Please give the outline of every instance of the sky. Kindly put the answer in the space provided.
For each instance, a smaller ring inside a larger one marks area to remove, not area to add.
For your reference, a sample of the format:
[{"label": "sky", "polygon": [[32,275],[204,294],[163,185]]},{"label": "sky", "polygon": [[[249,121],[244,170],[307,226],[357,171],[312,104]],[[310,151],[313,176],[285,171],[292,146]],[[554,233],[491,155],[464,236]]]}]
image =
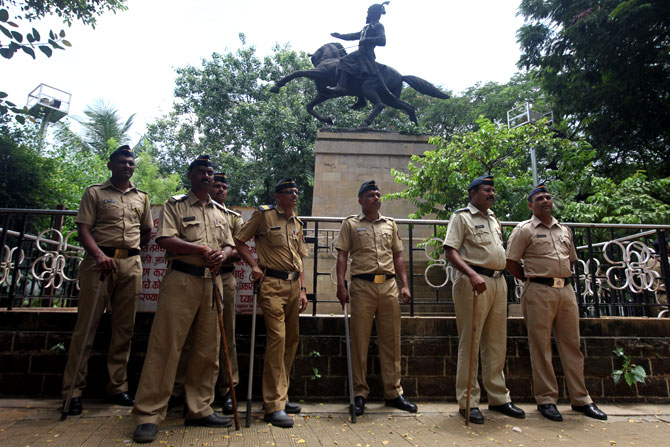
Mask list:
[{"label": "sky", "polygon": [[[360,31],[365,23],[366,12],[373,0],[341,0],[328,2],[321,0],[128,0],[128,10],[99,16],[95,29],[76,23],[69,29],[53,17],[33,25],[44,35],[50,29],[64,29],[73,46],[63,51],[56,50],[50,59],[38,52],[36,61],[20,51],[10,60],[0,60],[0,89],[8,93],[14,102],[23,106],[29,92],[42,83],[72,93],[70,116],[81,117],[86,106],[100,99],[115,106],[124,120],[135,112],[135,123],[130,133],[134,144],[146,130],[146,124],[169,112],[173,101],[175,68],[191,65],[197,66],[215,52],[233,51],[240,47],[239,32],[246,35],[247,45],[254,45],[259,56],[270,54],[275,44],[288,44],[296,51],[312,52],[325,43],[335,41],[330,32],[348,33]],[[401,74],[418,76],[457,94],[478,82],[507,82],[516,71],[519,49],[515,35],[524,20],[516,15],[520,0],[392,0],[381,19],[386,31],[387,45],[376,49],[377,61],[396,68]]]}]

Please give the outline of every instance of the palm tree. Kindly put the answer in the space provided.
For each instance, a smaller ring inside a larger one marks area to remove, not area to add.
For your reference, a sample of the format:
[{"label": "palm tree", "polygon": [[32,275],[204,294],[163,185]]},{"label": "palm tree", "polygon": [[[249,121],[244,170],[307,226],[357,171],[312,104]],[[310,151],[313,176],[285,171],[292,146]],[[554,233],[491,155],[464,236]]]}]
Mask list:
[{"label": "palm tree", "polygon": [[117,110],[112,104],[107,103],[103,100],[99,99],[84,110],[87,119],[76,119],[83,126],[84,134],[84,141],[88,148],[94,152],[103,154],[108,152],[108,142],[112,139],[118,144],[127,144],[130,138],[128,132],[133,123],[134,113],[124,123]]}]

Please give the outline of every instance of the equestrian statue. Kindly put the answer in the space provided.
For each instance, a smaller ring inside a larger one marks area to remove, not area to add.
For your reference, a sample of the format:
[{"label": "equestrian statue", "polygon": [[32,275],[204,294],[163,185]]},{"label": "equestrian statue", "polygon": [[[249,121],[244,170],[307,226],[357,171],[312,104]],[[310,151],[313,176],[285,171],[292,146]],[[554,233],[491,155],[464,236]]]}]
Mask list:
[{"label": "equestrian statue", "polygon": [[317,88],[317,95],[306,107],[307,111],[321,122],[333,125],[332,117],[325,117],[314,110],[315,106],[333,98],[344,96],[355,96],[359,100],[351,107],[356,110],[361,109],[369,101],[375,106],[364,121],[362,127],[369,127],[376,117],[387,105],[405,112],[414,124],[418,124],[414,106],[400,99],[400,95],[404,81],[419,92],[437,98],[448,99],[449,95],[442,92],[430,83],[416,76],[403,76],[394,69],[376,62],[374,50],[375,46],[385,46],[386,42],[384,27],[379,21],[388,1],[381,4],[375,4],[369,7],[365,27],[359,32],[346,34],[332,33],[333,37],[346,41],[359,40],[358,50],[348,54],[340,43],[327,43],[310,56],[314,69],[297,71],[276,82],[271,91],[277,94],[282,87],[295,78],[304,77],[314,80]]}]

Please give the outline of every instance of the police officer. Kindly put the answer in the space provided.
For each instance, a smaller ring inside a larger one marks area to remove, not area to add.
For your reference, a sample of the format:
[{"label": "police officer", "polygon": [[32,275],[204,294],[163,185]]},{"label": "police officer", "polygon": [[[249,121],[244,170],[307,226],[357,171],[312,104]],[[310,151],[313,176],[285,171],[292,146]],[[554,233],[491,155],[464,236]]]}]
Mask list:
[{"label": "police officer", "polygon": [[528,195],[528,206],[532,211],[534,217],[518,224],[513,231],[508,243],[507,254],[507,269],[517,278],[525,282],[521,300],[522,310],[527,327],[531,359],[534,395],[541,415],[553,421],[562,421],[562,417],[556,406],[559,391],[552,363],[551,335],[553,331],[567,383],[572,409],[592,418],[606,420],[607,416],[592,401],[586,389],[583,370],[584,358],[580,350],[579,322],[577,300],[570,282],[572,266],[577,259],[571,231],[552,217],[553,201],[544,184],[539,184]]},{"label": "police officer", "polygon": [[[79,237],[86,251],[86,255],[79,268],[79,279],[80,289],[77,321],[71,342],[63,380],[62,396],[65,400],[74,380],[75,387],[67,414],[76,415],[82,413],[81,394],[86,384],[87,366],[94,335],[107,302],[111,304],[111,337],[107,365],[110,380],[107,389],[107,401],[119,405],[132,406],[134,402],[128,394],[127,366],[136,311],[141,290],[142,267],[139,248],[147,244],[150,239],[152,224],[148,195],[135,187],[130,181],[135,169],[134,156],[128,145],[123,145],[111,153],[107,165],[112,177],[105,182],[89,186],[83,195],[76,219]],[[78,357],[83,348],[85,352],[80,372],[76,371]],[[90,333],[87,337],[86,329],[92,313],[94,313]],[[98,287],[102,287],[98,302],[93,302]],[[100,273],[105,275],[104,283],[100,284]],[[82,346],[85,337],[88,341],[87,346]]]},{"label": "police officer", "polygon": [[[235,262],[241,259],[234,248],[221,267],[219,273],[223,286],[222,295],[224,303],[223,310],[224,325],[234,385],[239,384],[239,373],[235,337],[235,322],[236,316],[235,301],[237,289],[237,282],[234,277]],[[226,207],[225,203],[229,187],[228,179],[225,173],[215,173],[210,195],[213,199],[222,206],[227,218],[227,224],[233,236],[237,234],[243,225],[243,219],[239,213]],[[175,384],[169,403],[169,409],[184,403],[184,379],[189,357],[192,351],[191,337],[189,336],[186,341],[179,362]],[[222,344],[219,353],[219,378],[217,382],[217,390],[222,399],[223,414],[233,414],[233,403],[228,380],[225,363],[225,355]]]},{"label": "police officer", "polygon": [[[358,416],[363,414],[369,390],[366,380],[367,354],[373,321],[376,321],[383,388],[386,405],[410,412],[417,412],[417,406],[405,399],[400,382],[401,376],[400,326],[401,318],[398,297],[403,304],[409,303],[410,296],[403,256],[403,245],[394,220],[380,215],[381,195],[377,184],[372,180],[361,185],[358,195],[362,213],[347,217],[342,224],[335,247],[338,251],[336,268],[338,281],[337,296],[342,305],[350,300],[350,295],[345,284],[348,256],[352,258],[351,270],[351,307],[352,369],[355,411]],[[395,279],[396,271],[402,285],[399,295]]]},{"label": "police officer", "polygon": [[[482,425],[485,419],[478,407],[480,397],[480,389],[477,378],[479,351],[482,359],[482,381],[488,395],[489,409],[516,418],[524,418],[526,413],[511,402],[509,391],[506,387],[503,370],[505,366],[507,322],[507,288],[503,273],[505,266],[505,254],[500,223],[490,209],[494,203],[495,197],[494,178],[489,175],[475,178],[468,187],[469,203],[468,207],[455,211],[449,222],[445,239],[443,244],[446,257],[459,272],[452,289],[455,308],[459,341],[456,383],[456,393],[460,414],[465,418],[470,351],[471,343],[475,344],[473,383],[469,421]],[[476,333],[472,336],[473,299],[475,292],[478,296],[476,315]]]},{"label": "police officer", "polygon": [[[132,414],[137,426],[134,436],[135,442],[151,442],[156,436],[158,423],[165,418],[169,398],[173,387],[177,365],[185,339],[191,329],[193,351],[188,362],[185,381],[186,403],[186,425],[214,427],[226,427],[232,424],[232,419],[215,415],[210,405],[214,398],[214,388],[218,372],[219,332],[216,311],[213,307],[213,288],[212,273],[218,271],[232,251],[233,240],[228,227],[226,210],[209,196],[214,172],[208,155],[201,155],[190,164],[188,172],[191,188],[188,194],[175,196],[166,201],[160,216],[156,241],[165,250],[169,269],[161,284],[158,307],[152,327],[145,361]],[[216,286],[222,288],[221,277],[215,276]]]},{"label": "police officer", "polygon": [[[263,312],[267,334],[267,342],[264,358],[263,381],[262,385],[265,415],[264,420],[276,426],[287,428],[293,426],[293,418],[286,413],[298,413],[301,409],[299,405],[288,402],[289,376],[297,350],[299,333],[299,313],[306,309],[307,302],[302,259],[307,253],[303,238],[302,223],[294,213],[299,193],[296,182],[289,178],[284,178],[276,186],[274,195],[277,205],[261,205],[252,215],[235,238],[235,243],[239,254],[252,268],[252,280],[260,283],[259,304]],[[245,242],[254,236],[258,261],[254,259]]]}]

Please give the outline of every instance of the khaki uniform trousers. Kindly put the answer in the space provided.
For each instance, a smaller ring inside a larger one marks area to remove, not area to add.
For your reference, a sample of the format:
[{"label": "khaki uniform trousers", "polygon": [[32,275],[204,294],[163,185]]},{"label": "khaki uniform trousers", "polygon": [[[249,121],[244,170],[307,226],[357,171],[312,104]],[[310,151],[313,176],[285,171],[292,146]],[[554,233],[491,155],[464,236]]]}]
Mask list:
[{"label": "khaki uniform trousers", "polygon": [[[106,390],[109,395],[114,395],[128,391],[127,374],[127,366],[137,307],[141,290],[142,266],[140,256],[135,256],[124,259],[115,259],[117,274],[106,276],[97,304],[94,300],[99,284],[100,272],[94,259],[87,255],[80,265],[79,272],[80,289],[77,320],[70,345],[67,362],[63,378],[62,397],[66,399],[73,380],[75,381],[73,397],[80,397],[86,385],[87,365],[96,332],[108,301],[111,305],[111,337],[107,362],[107,367],[110,380]],[[80,371],[75,380],[78,357],[82,349],[89,318],[95,311]]]},{"label": "khaki uniform trousers", "polygon": [[557,404],[559,391],[552,361],[551,336],[553,332],[564,372],[572,405],[582,406],[592,402],[585,385],[584,372],[584,357],[580,350],[580,340],[578,308],[575,294],[571,285],[559,289],[537,283],[529,282],[524,289],[521,299],[523,315],[527,326],[531,360],[534,396],[538,405],[545,404]]},{"label": "khaki uniform trousers", "polygon": [[[235,335],[236,309],[235,303],[237,288],[237,283],[232,273],[221,274],[221,279],[223,287],[222,291],[223,301],[223,316],[226,339],[228,347],[234,386],[239,383],[239,371],[237,357]],[[184,345],[177,369],[176,377],[172,396],[183,397],[185,394],[184,386],[185,376],[192,349],[191,335],[189,333]],[[217,384],[217,389],[221,396],[225,396],[229,390],[229,384],[227,372],[225,364],[226,361],[222,343],[220,343],[219,358],[219,372]]]},{"label": "khaki uniform trousers", "polygon": [[[478,407],[480,399],[480,386],[477,379],[479,364],[479,353],[481,353],[482,367],[482,384],[487,392],[489,405],[501,405],[511,401],[508,389],[505,384],[504,370],[506,355],[507,314],[507,287],[504,277],[494,278],[482,275],[486,283],[486,291],[478,296],[476,327],[471,398],[471,408]],[[472,315],[474,294],[468,277],[459,274],[453,286],[453,295],[459,340],[456,386],[456,396],[460,409],[466,408],[469,361],[472,333]]]},{"label": "khaki uniform trousers", "polygon": [[350,291],[351,309],[351,333],[352,371],[354,394],[367,399],[370,391],[366,381],[367,365],[367,356],[373,321],[376,325],[384,398],[388,400],[395,399],[404,393],[401,384],[401,362],[400,339],[401,314],[398,300],[399,294],[395,279],[390,279],[382,284],[378,284],[358,278],[352,278]]},{"label": "khaki uniform trousers", "polygon": [[266,414],[285,409],[285,405],[288,400],[289,377],[299,342],[299,322],[300,280],[289,281],[265,276],[259,291],[259,305],[263,312],[267,338],[264,360],[262,389],[263,393],[264,407]]},{"label": "khaki uniform trousers", "polygon": [[[193,348],[186,370],[185,383],[186,404],[188,409],[187,419],[197,419],[206,417],[213,413],[211,405],[214,399],[214,388],[218,371],[219,331],[216,310],[212,308],[212,279],[194,276],[171,269],[161,283],[158,307],[151,330],[146,357],[139,384],[132,415],[137,425],[148,423],[157,424],[165,418],[169,398],[173,388],[177,367],[184,343],[190,330]],[[221,287],[220,277],[216,283]]]}]

